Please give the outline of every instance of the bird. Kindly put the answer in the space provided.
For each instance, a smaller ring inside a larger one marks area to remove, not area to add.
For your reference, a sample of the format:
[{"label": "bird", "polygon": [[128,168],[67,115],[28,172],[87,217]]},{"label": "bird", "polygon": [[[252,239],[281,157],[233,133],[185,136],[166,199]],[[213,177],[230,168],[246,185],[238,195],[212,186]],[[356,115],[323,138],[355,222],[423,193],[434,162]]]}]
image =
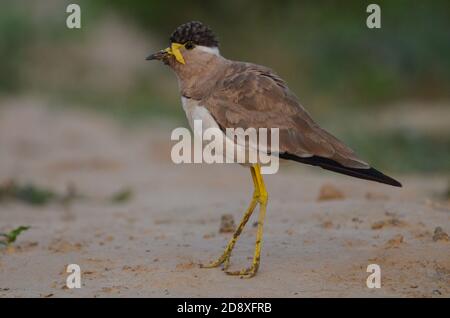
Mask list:
[{"label": "bird", "polygon": [[[271,128],[275,127],[279,129],[279,147],[277,155],[282,159],[319,167],[342,174],[358,178],[377,182],[401,188],[401,183],[377,170],[358,157],[355,152],[338,139],[318,125],[300,103],[298,98],[288,87],[285,81],[270,68],[252,63],[229,60],[220,54],[218,39],[210,27],[198,21],[190,21],[177,27],[171,35],[169,47],[149,55],[146,59],[160,61],[171,68],[176,74],[183,107],[191,128],[194,120],[202,120],[204,126],[219,128],[224,134],[227,128]],[[248,278],[254,277],[258,271],[260,264],[264,222],[268,200],[268,195],[261,171],[261,164],[257,162],[249,165],[254,188],[252,199],[239,224],[221,255],[215,260],[200,267],[207,268],[221,267],[227,274]],[[246,224],[258,205],[259,209],[255,247],[251,265],[241,270],[234,271],[229,270],[231,254]]]}]

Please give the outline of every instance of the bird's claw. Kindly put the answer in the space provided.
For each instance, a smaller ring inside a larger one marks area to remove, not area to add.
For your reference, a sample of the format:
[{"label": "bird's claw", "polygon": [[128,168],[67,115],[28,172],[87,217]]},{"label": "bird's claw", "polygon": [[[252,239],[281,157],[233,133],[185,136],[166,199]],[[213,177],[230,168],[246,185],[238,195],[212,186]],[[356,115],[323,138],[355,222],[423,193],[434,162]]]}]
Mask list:
[{"label": "bird's claw", "polygon": [[224,255],[219,258],[216,260],[208,264],[200,264],[200,268],[214,268],[219,267],[222,263],[223,265],[223,270],[227,270],[229,266],[230,262],[230,254],[226,255]]},{"label": "bird's claw", "polygon": [[238,271],[226,271],[225,270],[226,274],[234,276],[240,276],[240,278],[251,278],[255,276],[258,268],[256,265],[253,265],[245,269]]}]

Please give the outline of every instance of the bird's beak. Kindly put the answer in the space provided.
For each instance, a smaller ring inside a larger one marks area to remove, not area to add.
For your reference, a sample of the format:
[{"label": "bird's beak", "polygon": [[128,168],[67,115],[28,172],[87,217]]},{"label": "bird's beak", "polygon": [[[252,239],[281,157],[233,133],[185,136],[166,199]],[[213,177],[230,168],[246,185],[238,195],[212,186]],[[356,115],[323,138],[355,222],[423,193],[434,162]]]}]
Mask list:
[{"label": "bird's beak", "polygon": [[161,50],[148,56],[148,57],[145,59],[149,61],[152,60],[162,60],[169,55],[167,51],[166,52],[167,48],[166,50]]},{"label": "bird's beak", "polygon": [[170,56],[174,56],[177,61],[182,64],[185,64],[185,61],[180,51],[180,48],[184,47],[184,45],[177,43],[173,43],[170,45],[172,46],[165,49],[152,54],[145,59],[148,60],[163,60],[167,57]]}]

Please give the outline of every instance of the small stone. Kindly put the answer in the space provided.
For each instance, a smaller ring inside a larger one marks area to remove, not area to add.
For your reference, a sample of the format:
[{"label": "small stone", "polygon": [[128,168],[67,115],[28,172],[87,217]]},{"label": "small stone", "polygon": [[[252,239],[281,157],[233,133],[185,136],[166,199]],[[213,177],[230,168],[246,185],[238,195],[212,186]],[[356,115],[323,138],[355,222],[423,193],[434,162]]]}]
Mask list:
[{"label": "small stone", "polygon": [[219,232],[222,233],[230,233],[234,232],[236,227],[235,225],[234,218],[232,214],[223,214],[221,218],[221,222]]},{"label": "small stone", "polygon": [[364,222],[357,217],[353,217],[355,218],[352,218],[352,222],[358,223],[362,223]]},{"label": "small stone", "polygon": [[322,228],[329,229],[333,228],[333,224],[331,220],[330,222],[328,219],[328,221],[324,221],[321,225]]},{"label": "small stone", "polygon": [[329,184],[326,184],[321,187],[317,201],[321,201],[340,200],[345,199],[345,195],[339,189],[334,186]]},{"label": "small stone", "polygon": [[390,247],[397,247],[401,245],[404,241],[404,239],[403,235],[399,234],[398,234],[388,241],[387,244]]},{"label": "small stone", "polygon": [[371,227],[373,230],[380,229],[386,226],[399,227],[405,226],[407,224],[397,218],[393,217],[391,218],[386,220],[373,223]]},{"label": "small stone", "polygon": [[437,242],[438,241],[449,241],[449,235],[445,232],[443,231],[442,227],[436,227],[434,231],[433,237],[433,241]]},{"label": "small stone", "polygon": [[373,223],[371,227],[373,230],[380,229],[385,225],[385,222],[384,221],[381,221]]}]

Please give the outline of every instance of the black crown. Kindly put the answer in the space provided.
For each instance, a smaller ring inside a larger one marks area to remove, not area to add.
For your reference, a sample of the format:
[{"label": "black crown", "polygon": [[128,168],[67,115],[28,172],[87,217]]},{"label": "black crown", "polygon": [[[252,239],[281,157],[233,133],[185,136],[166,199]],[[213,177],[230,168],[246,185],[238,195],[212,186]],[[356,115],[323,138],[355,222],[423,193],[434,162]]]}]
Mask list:
[{"label": "black crown", "polygon": [[171,43],[178,43],[183,44],[190,41],[197,45],[200,45],[208,47],[218,47],[219,43],[216,37],[210,28],[198,21],[193,21],[180,25],[172,34],[170,38]]}]

